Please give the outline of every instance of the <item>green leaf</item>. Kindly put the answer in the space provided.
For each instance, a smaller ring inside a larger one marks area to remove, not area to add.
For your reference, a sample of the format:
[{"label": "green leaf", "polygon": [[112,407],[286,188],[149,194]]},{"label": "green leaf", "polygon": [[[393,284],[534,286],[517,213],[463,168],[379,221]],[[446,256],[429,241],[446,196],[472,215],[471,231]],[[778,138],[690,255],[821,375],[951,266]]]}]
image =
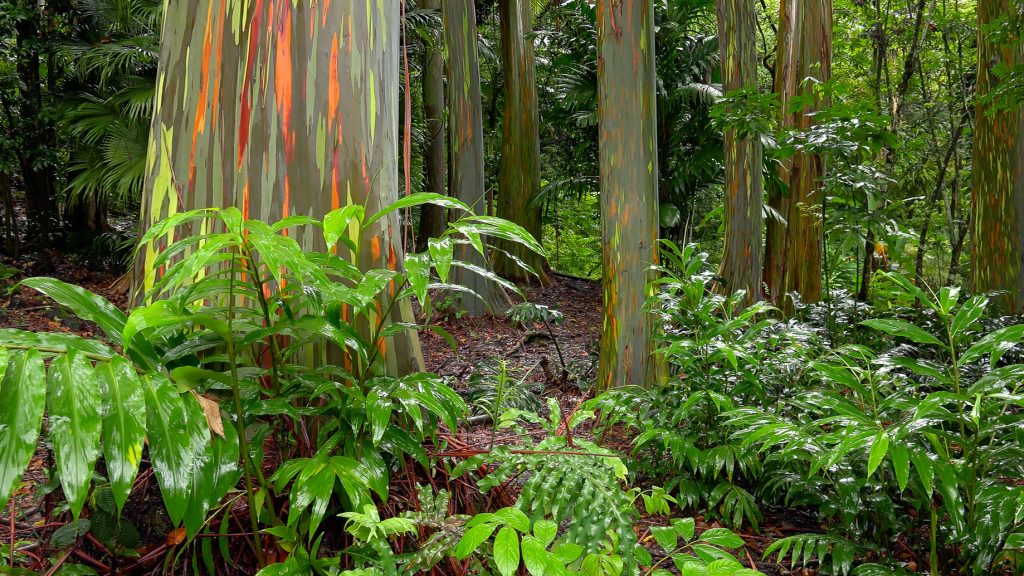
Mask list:
[{"label": "green leaf", "polygon": [[545,548],[545,544],[541,540],[534,536],[527,535],[522,538],[522,551],[523,561],[529,573],[533,576],[543,576],[546,570],[549,555]]},{"label": "green leaf", "polygon": [[356,243],[350,238],[352,223],[355,219],[355,227],[354,236],[358,239],[360,223],[365,215],[365,210],[362,205],[351,204],[334,210],[325,215],[323,226],[323,232],[328,250],[332,249],[340,239],[353,253],[358,250]]},{"label": "green leaf", "polygon": [[474,552],[483,542],[487,540],[497,527],[497,525],[492,523],[483,523],[467,529],[459,541],[454,552],[455,557],[461,560],[464,559]]},{"label": "green leaf", "polygon": [[[196,454],[195,446],[189,434],[183,432],[191,428],[189,420],[197,415],[187,413],[184,401],[166,376],[156,374],[143,379],[143,388],[147,409],[147,424],[149,451],[164,503],[173,524],[177,525],[184,516]],[[200,410],[198,417],[202,418],[205,426],[205,417]]]},{"label": "green leaf", "polygon": [[125,314],[105,299],[83,288],[49,277],[35,277],[24,280],[20,283],[44,294],[59,304],[71,309],[79,318],[96,323],[111,340],[116,345],[122,345],[121,334],[127,319]]},{"label": "green leaf", "polygon": [[744,542],[742,538],[726,528],[712,528],[703,532],[700,536],[699,541],[725,548],[738,548],[744,546]]},{"label": "green leaf", "polygon": [[64,354],[71,350],[77,350],[95,359],[109,359],[115,355],[110,348],[95,340],[89,340],[73,334],[31,332],[15,329],[0,329],[0,346],[15,349],[36,349],[43,354],[51,355],[56,354]]},{"label": "green leaf", "polygon": [[684,540],[688,541],[692,539],[695,533],[696,524],[694,518],[685,518],[681,519],[673,519],[671,522],[674,529]]},{"label": "green leaf", "polygon": [[428,250],[439,278],[442,283],[447,283],[450,270],[454,255],[454,246],[450,238],[430,238],[428,241]]},{"label": "green leaf", "polygon": [[427,288],[430,282],[430,263],[428,254],[415,254],[406,257],[404,267],[407,278],[414,293],[421,304],[427,302]]},{"label": "green leaf", "polygon": [[494,560],[499,572],[503,576],[512,576],[518,568],[520,561],[520,551],[519,538],[515,529],[510,526],[503,526],[499,531],[494,541]]},{"label": "green leaf", "polygon": [[989,302],[988,298],[982,295],[972,297],[965,301],[956,314],[950,326],[953,339],[958,342],[965,336],[967,331],[982,317]]},{"label": "green leaf", "polygon": [[890,453],[892,460],[894,470],[900,491],[905,490],[909,480],[910,465],[909,462],[909,451],[905,443],[897,442],[890,446]]},{"label": "green leaf", "polygon": [[471,212],[470,207],[463,202],[455,198],[440,194],[425,192],[406,195],[395,202],[390,204],[372,216],[363,223],[363,228],[366,228],[381,218],[392,212],[403,209],[429,203],[451,209]]},{"label": "green leaf", "polygon": [[77,520],[89,491],[95,463],[99,454],[99,444],[102,428],[99,388],[90,362],[77,353],[73,352],[52,361],[49,372],[49,426],[60,482],[73,516]]},{"label": "green leaf", "polygon": [[494,517],[509,526],[515,529],[519,532],[524,533],[528,532],[530,528],[530,521],[526,514],[517,508],[507,507],[499,510],[494,513]]},{"label": "green leaf", "polygon": [[224,426],[224,437],[214,436],[211,442],[206,444],[206,452],[196,459],[191,489],[184,519],[184,524],[189,538],[194,538],[206,521],[208,511],[220,503],[221,499],[237,484],[241,474],[238,467],[240,455],[238,434],[233,424],[226,419],[222,419]]},{"label": "green leaf", "polygon": [[534,522],[533,533],[541,542],[545,547],[551,544],[557,535],[558,525],[552,521],[545,519],[541,519]]},{"label": "green leaf", "polygon": [[888,452],[889,444],[889,437],[885,431],[881,431],[876,436],[872,444],[869,454],[867,469],[867,476],[870,477],[878,467]]},{"label": "green leaf", "polygon": [[933,491],[933,480],[934,476],[932,463],[928,453],[921,449],[914,449],[910,451],[910,458],[926,493],[930,498]]},{"label": "green leaf", "polygon": [[678,544],[678,535],[674,528],[670,526],[651,526],[650,531],[655,540],[662,548],[665,552],[670,552],[676,548]]},{"label": "green leaf", "polygon": [[42,357],[35,349],[13,354],[0,385],[0,428],[3,432],[0,436],[0,510],[5,508],[12,493],[21,480],[37,446],[46,399],[46,379]]},{"label": "green leaf", "polygon": [[892,335],[906,338],[917,343],[934,345],[945,346],[943,342],[931,334],[913,324],[905,321],[894,319],[871,319],[860,322],[861,324]]},{"label": "green leaf", "polygon": [[141,461],[143,445],[146,433],[145,424],[146,409],[144,396],[138,375],[127,361],[116,356],[111,362],[99,364],[96,373],[104,402],[102,439],[104,458],[108,476],[119,515],[127,500]]}]

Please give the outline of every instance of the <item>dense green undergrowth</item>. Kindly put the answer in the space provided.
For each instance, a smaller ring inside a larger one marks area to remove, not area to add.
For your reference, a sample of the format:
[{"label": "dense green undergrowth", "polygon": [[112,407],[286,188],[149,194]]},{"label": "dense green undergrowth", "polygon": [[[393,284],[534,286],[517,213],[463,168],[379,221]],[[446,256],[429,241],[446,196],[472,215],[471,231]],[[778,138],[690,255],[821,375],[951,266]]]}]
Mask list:
[{"label": "dense green undergrowth", "polygon": [[[766,559],[837,575],[1013,573],[1024,567],[1023,364],[1017,363],[1024,325],[986,317],[988,298],[951,288],[927,294],[899,275],[888,278],[907,306],[880,313],[840,298],[784,319],[765,303],[744,307],[745,294],[719,295],[702,253],[668,244],[649,310],[661,320],[660,353],[672,376],[660,387],[615,389],[567,412],[551,397],[544,411],[534,389],[511,376],[500,360],[475,376],[465,397],[492,420],[492,442],[482,450],[444,456],[443,448],[472,409],[448,383],[434,374],[390,374],[384,358],[388,339],[429,324],[431,293],[456,289],[446,283],[459,243],[482,248],[481,233],[542,249],[522,229],[501,220],[475,216],[455,200],[417,194],[377,215],[346,207],[319,221],[297,216],[272,225],[243,220],[236,209],[202,210],[176,215],[148,232],[154,238],[193,222],[212,232],[173,243],[160,258],[163,272],[141,305],[126,315],[95,294],[47,277],[22,281],[100,327],[103,338],[0,330],[0,505],[6,506],[35,453],[43,423],[63,501],[52,514],[71,516],[48,545],[69,550],[86,538],[102,543],[103,561],[115,569],[138,564],[138,529],[122,516],[144,461],[153,471],[170,521],[181,529],[163,557],[164,569],[214,574],[228,566],[265,575],[463,573],[595,574],[757,574],[733,556],[745,541],[724,527],[697,532],[695,522],[677,515],[701,513],[736,530],[759,530],[769,510],[798,508],[821,528],[777,540],[767,548]],[[406,258],[404,268],[364,270],[339,254],[359,254],[360,231],[391,210],[430,200],[465,212],[427,252]],[[17,573],[92,573],[84,565],[33,565],[16,543],[3,554]],[[416,298],[425,325],[390,322],[392,309]],[[630,430],[633,452],[619,454],[602,446],[606,432]],[[287,229],[324,235],[327,251],[303,251]],[[423,486],[400,491],[420,478],[413,469],[471,492]],[[493,446],[497,429],[519,436],[518,444]],[[248,560],[228,551],[247,538]],[[656,519],[649,529],[640,524],[641,511]],[[516,289],[479,267],[474,271]],[[594,435],[577,432],[587,421]]]}]

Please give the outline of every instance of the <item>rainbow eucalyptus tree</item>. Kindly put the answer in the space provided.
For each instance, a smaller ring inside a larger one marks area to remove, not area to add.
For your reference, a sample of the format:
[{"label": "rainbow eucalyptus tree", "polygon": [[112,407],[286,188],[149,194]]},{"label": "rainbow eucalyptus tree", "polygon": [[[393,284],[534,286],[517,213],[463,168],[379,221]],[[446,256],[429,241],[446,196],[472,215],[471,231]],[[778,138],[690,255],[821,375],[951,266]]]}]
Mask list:
[{"label": "rainbow eucalyptus tree", "polygon": [[643,385],[655,382],[661,370],[654,354],[652,317],[642,310],[648,294],[648,282],[654,278],[650,267],[658,262],[658,178],[653,10],[652,0],[599,0],[597,7],[598,65],[599,162],[601,201],[603,298],[604,314],[600,346],[599,387],[604,389],[625,385]]},{"label": "rainbow eucalyptus tree", "polygon": [[[740,134],[734,127],[725,131],[724,146],[725,182],[724,209],[725,238],[719,276],[724,279],[726,291],[746,290],[748,303],[759,299],[761,294],[762,187],[762,147],[758,135]],[[727,93],[757,90],[757,53],[755,36],[756,18],[754,4],[744,0],[717,0],[718,28],[723,89]]]},{"label": "rainbow eucalyptus tree", "polygon": [[[781,163],[779,177],[786,190],[775,187],[769,193],[769,204],[787,220],[785,224],[773,219],[768,219],[764,273],[764,279],[773,303],[785,304],[785,295],[795,291],[804,302],[818,302],[821,297],[824,244],[823,223],[825,159],[820,155],[806,152],[799,152]],[[817,88],[817,82],[826,82],[830,79],[832,43],[832,0],[781,0],[775,90],[781,101],[781,127],[805,131],[812,127],[814,114],[828,103]],[[795,110],[796,102],[803,103]]]},{"label": "rainbow eucalyptus tree", "polygon": [[1006,70],[1024,64],[1024,42],[1018,37],[1005,40],[991,37],[986,30],[999,19],[1011,14],[1016,5],[1010,0],[979,0],[977,4],[979,31],[977,90],[979,98],[976,105],[973,154],[971,278],[971,288],[977,292],[996,290],[1006,291],[995,300],[1002,312],[1017,313],[1024,311],[1024,125],[1024,106],[1017,104],[1010,106],[999,105],[985,97],[1000,86],[997,67],[1004,66]]},{"label": "rainbow eucalyptus tree", "polygon": [[[486,213],[484,162],[484,147],[480,85],[477,24],[474,2],[465,0],[443,0],[443,26],[448,59],[449,146],[451,157],[450,194],[472,207],[475,213]],[[462,296],[460,304],[461,310],[472,316],[504,312],[508,299],[501,287],[481,274],[464,267],[452,268],[452,282],[474,291],[480,297]],[[469,263],[476,268],[488,265],[486,259],[471,246],[463,245],[456,252],[458,259]]]},{"label": "rainbow eucalyptus tree", "polygon": [[[540,241],[542,233],[540,204],[533,202],[540,188],[540,161],[539,114],[535,80],[535,68],[532,41],[533,2],[527,0],[499,0],[504,96],[503,134],[497,205],[498,215],[520,225]],[[519,280],[529,280],[528,274],[509,254],[523,262],[536,272],[541,283],[549,283],[545,258],[515,242],[499,241],[496,245],[500,250],[495,255],[495,271],[505,276]]]},{"label": "rainbow eucalyptus tree", "polygon": [[[205,207],[237,206],[246,218],[270,222],[296,214],[320,218],[332,210],[352,203],[365,205],[370,214],[398,199],[398,143],[399,17],[398,2],[293,2],[289,0],[254,0],[247,2],[198,0],[168,3],[165,14],[141,220],[143,229],[179,211]],[[403,259],[396,213],[361,231],[359,255],[349,255],[365,269],[400,266]],[[398,373],[421,369],[422,360],[417,335],[409,331],[396,334],[387,344],[389,369]],[[141,248],[135,265],[134,290],[136,296],[151,286],[161,271],[152,269],[155,258],[172,238],[163,238]],[[301,246],[308,249],[324,249],[322,234],[291,231]],[[406,299],[393,310],[392,321],[411,321],[414,315]]]},{"label": "rainbow eucalyptus tree", "polygon": [[[426,137],[424,145],[424,173],[427,192],[447,194],[447,160],[444,87],[444,59],[443,50],[433,39],[425,40],[422,56],[422,90],[423,108]],[[445,229],[445,210],[441,205],[425,204],[421,208],[418,245],[423,249],[427,248],[429,238],[441,236]],[[420,9],[440,10],[440,0],[420,0]]]}]

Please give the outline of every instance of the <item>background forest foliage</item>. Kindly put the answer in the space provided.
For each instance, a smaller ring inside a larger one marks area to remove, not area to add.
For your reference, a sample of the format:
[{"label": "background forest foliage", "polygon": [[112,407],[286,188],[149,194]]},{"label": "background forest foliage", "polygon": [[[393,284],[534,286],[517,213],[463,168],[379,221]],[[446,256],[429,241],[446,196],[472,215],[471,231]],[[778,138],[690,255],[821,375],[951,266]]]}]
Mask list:
[{"label": "background forest foliage", "polygon": [[[799,571],[841,575],[1024,574],[1024,225],[1024,6],[1005,0],[505,0],[336,3],[114,0],[0,1],[0,226],[9,291],[36,291],[95,327],[89,334],[0,328],[0,509],[11,510],[2,570],[18,574],[161,573],[361,576],[411,574],[750,575]],[[457,326],[464,316],[501,316],[554,342],[562,376],[539,383],[494,357],[462,381],[425,372],[420,334],[429,332],[459,349],[438,318]],[[524,285],[557,283],[559,275],[598,281],[603,300],[596,370],[577,370],[557,346],[562,312],[525,301]],[[55,277],[26,277],[15,266],[68,259],[125,270],[129,308]]]}]

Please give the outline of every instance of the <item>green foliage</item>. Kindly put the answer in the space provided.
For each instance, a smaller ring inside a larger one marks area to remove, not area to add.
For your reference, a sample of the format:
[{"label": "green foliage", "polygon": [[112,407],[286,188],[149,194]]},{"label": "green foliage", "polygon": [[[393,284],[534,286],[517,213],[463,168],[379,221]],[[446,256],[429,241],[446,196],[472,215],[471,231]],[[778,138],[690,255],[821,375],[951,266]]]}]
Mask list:
[{"label": "green foliage", "polygon": [[[89,530],[102,541],[128,547],[120,516],[143,458],[143,438],[171,522],[193,538],[231,508],[224,498],[243,479],[254,533],[262,530],[288,544],[292,563],[325,571],[317,552],[327,518],[346,513],[355,537],[378,548],[400,521],[373,521],[374,500],[386,501],[390,472],[407,458],[428,465],[423,443],[444,427],[453,430],[467,409],[462,399],[437,376],[418,373],[402,375],[389,372],[384,351],[388,337],[420,326],[385,322],[390,308],[415,296],[429,315],[431,289],[448,287],[443,280],[457,242],[479,245],[481,235],[506,238],[540,250],[534,239],[510,222],[468,214],[455,222],[429,253],[410,256],[405,270],[362,270],[330,251],[337,242],[357,254],[362,236],[348,233],[368,226],[389,211],[426,202],[440,202],[465,211],[460,202],[418,193],[372,216],[360,209],[343,208],[318,221],[299,216],[273,224],[244,220],[236,208],[198,210],[177,214],[148,230],[142,242],[194,223],[216,232],[197,237],[184,234],[157,258],[163,273],[145,296],[146,303],[126,315],[99,296],[51,278],[32,278],[23,283],[98,325],[105,337],[94,341],[66,334],[40,334],[7,329],[0,332],[4,384],[0,388],[0,422],[7,431],[0,469],[0,504],[6,504],[35,450],[45,406],[48,410],[47,429],[63,491],[76,520],[90,493],[95,463],[102,452],[110,483],[95,490]],[[303,251],[287,228],[324,235],[329,252]],[[263,477],[264,441],[272,435],[281,461],[271,477]],[[203,563],[212,563],[212,548],[203,546]],[[50,360],[49,378],[44,370],[44,358]],[[287,515],[275,503],[287,501]]]}]

